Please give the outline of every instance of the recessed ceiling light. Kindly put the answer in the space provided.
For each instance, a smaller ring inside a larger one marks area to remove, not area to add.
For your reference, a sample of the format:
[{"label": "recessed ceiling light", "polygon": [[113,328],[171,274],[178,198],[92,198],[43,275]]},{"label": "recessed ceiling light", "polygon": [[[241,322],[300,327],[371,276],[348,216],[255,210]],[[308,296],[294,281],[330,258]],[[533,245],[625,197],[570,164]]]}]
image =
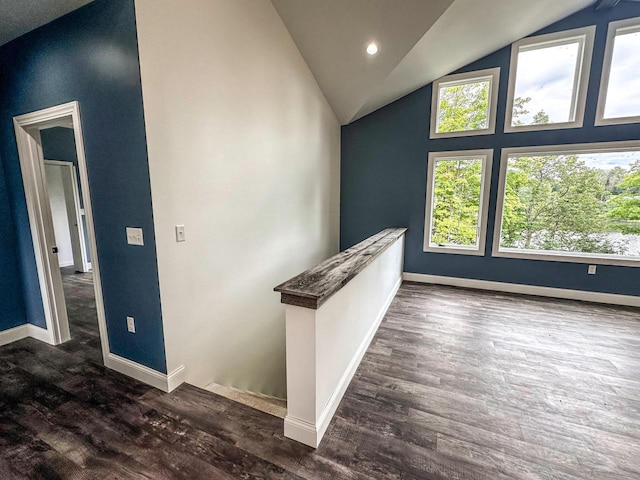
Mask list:
[{"label": "recessed ceiling light", "polygon": [[378,47],[376,43],[374,42],[370,42],[372,43],[369,43],[366,49],[366,52],[370,55],[375,55],[378,51]]}]

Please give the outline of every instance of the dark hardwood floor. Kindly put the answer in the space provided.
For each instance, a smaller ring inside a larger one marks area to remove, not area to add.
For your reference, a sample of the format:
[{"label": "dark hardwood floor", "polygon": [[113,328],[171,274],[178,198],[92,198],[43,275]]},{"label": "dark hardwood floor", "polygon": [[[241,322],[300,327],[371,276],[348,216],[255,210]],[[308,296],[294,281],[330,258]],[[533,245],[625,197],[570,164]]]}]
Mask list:
[{"label": "dark hardwood floor", "polygon": [[282,420],[186,384],[167,395],[102,367],[90,282],[81,276],[65,277],[74,340],[59,348],[28,339],[0,348],[0,478],[130,479],[216,479],[249,478],[491,480],[512,479],[640,479],[640,310],[404,283],[362,363],[318,451],[282,437]]},{"label": "dark hardwood floor", "polygon": [[58,347],[70,353],[98,363],[102,366],[102,356],[95,303],[95,298],[92,273],[75,273],[73,267],[62,267],[63,284],[72,340]]}]

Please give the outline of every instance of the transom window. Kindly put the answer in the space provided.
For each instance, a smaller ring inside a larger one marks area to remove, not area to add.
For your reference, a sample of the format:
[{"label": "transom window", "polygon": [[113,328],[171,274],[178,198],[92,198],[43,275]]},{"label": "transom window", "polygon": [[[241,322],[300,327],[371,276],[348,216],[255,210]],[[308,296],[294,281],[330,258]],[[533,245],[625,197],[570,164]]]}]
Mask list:
[{"label": "transom window", "polygon": [[581,127],[583,122],[595,27],[589,27],[580,29],[527,38],[513,44],[512,49],[506,123],[504,131],[508,132]]},{"label": "transom window", "polygon": [[612,144],[567,145],[559,147],[534,147],[504,149],[502,156],[493,251],[494,256],[640,266],[640,142],[617,142]]},{"label": "transom window", "polygon": [[640,122],[640,18],[635,18],[610,23],[608,35],[596,124],[602,125]]},{"label": "transom window", "polygon": [[424,251],[468,254],[473,255],[484,255],[489,191],[493,150],[472,151],[431,153],[429,157],[427,187]]},{"label": "transom window", "polygon": [[447,76],[435,82],[433,86],[432,116],[430,133],[431,138],[440,138],[473,135],[491,134],[495,133],[495,122],[499,76],[500,68],[485,70]]}]

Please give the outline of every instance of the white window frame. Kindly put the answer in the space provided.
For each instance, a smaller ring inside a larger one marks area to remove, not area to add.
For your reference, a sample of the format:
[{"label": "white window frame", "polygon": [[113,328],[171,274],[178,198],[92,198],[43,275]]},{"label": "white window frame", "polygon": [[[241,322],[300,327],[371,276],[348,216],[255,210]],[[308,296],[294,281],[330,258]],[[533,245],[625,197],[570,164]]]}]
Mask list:
[{"label": "white window frame", "polygon": [[640,32],[640,17],[636,17],[609,23],[607,38],[598,102],[595,125],[598,126],[640,123],[640,115],[634,116],[623,117],[605,118],[606,99],[608,92],[610,78],[616,37],[620,31],[629,32]]},{"label": "white window frame", "polygon": [[[512,45],[506,114],[504,131],[507,133],[575,128],[579,128],[583,126],[588,86],[593,53],[594,41],[596,26],[581,28],[525,38]],[[573,105],[575,112],[574,121],[556,123],[532,125],[512,126],[512,119],[518,62],[518,55],[521,49],[532,50],[571,43],[577,40],[579,41],[581,54],[578,61],[582,58],[581,64],[579,63],[574,80]]]},{"label": "white window frame", "polygon": [[516,155],[521,156],[525,155],[534,156],[557,154],[570,154],[601,153],[632,151],[640,151],[640,141],[624,141],[620,142],[610,142],[564,145],[519,147],[503,149],[501,155],[498,189],[492,253],[493,257],[511,258],[535,260],[556,261],[575,263],[629,266],[640,267],[640,257],[573,253],[569,252],[561,252],[555,253],[551,251],[514,249],[501,250],[500,245],[508,160],[510,156]]},{"label": "white window frame", "polygon": [[[483,135],[490,135],[495,133],[500,73],[500,67],[445,76],[434,82],[432,90],[432,101],[430,131],[430,139]],[[440,107],[439,95],[441,87],[454,86],[480,82],[487,80],[490,82],[489,94],[488,117],[488,127],[484,129],[467,130],[452,132],[437,132],[437,125]]]},{"label": "white window frame", "polygon": [[[484,256],[485,252],[488,216],[488,210],[490,193],[491,177],[494,149],[484,149],[482,150],[474,150],[431,152],[428,159],[424,237],[423,252],[458,254],[480,256]],[[470,247],[451,245],[444,246],[431,244],[432,210],[433,204],[435,164],[439,160],[462,159],[465,158],[481,158],[483,162],[478,223],[479,225],[477,243],[475,247]]]}]

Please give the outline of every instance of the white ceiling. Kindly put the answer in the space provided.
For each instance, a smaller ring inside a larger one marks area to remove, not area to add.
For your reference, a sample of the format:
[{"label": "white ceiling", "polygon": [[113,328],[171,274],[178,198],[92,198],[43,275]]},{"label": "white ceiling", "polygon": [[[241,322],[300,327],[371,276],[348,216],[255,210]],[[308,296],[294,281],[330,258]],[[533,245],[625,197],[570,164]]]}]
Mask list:
[{"label": "white ceiling", "polygon": [[[593,0],[271,0],[341,123],[347,124],[453,71],[596,2]],[[92,0],[0,0],[0,46],[89,2]],[[366,45],[372,41],[379,43],[380,52],[372,57],[365,54]]]},{"label": "white ceiling", "polygon": [[92,0],[0,0],[0,46],[30,31],[54,20],[90,2]]},{"label": "white ceiling", "polygon": [[[341,123],[347,124],[413,91],[482,57],[592,4],[594,0],[313,0],[272,0],[273,3]],[[374,58],[365,54],[365,47],[372,39],[379,43],[380,51]]]},{"label": "white ceiling", "polygon": [[[341,123],[348,123],[358,111],[375,92],[386,78],[406,54],[447,9],[454,0],[271,0]],[[373,40],[379,44],[379,52],[374,58],[365,54],[365,48]]]}]

